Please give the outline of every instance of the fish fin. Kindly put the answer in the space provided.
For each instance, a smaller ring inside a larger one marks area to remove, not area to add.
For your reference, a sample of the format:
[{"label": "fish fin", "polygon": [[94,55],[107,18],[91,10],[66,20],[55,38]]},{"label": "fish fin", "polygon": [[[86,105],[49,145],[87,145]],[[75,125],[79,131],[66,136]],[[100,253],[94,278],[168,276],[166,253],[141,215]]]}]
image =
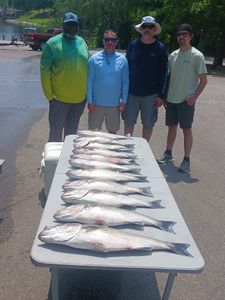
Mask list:
[{"label": "fish fin", "polygon": [[169,243],[169,246],[170,244],[169,250],[177,254],[183,255],[185,256],[194,257],[190,254],[191,253],[187,251],[187,248],[191,247],[190,246],[190,244],[178,243]]},{"label": "fish fin", "polygon": [[165,207],[161,205],[161,200],[156,200],[154,201],[149,201],[150,206],[148,207],[155,208],[165,208]]},{"label": "fish fin", "polygon": [[176,222],[170,221],[160,221],[158,225],[159,228],[161,229],[175,234],[175,233],[172,227],[176,224]]},{"label": "fish fin", "polygon": [[108,252],[106,248],[105,247],[104,243],[96,242],[92,242],[92,248],[94,251],[101,252]]},{"label": "fish fin", "polygon": [[148,187],[144,188],[139,189],[141,190],[141,194],[148,196],[153,197],[153,195],[151,191],[151,187]]}]

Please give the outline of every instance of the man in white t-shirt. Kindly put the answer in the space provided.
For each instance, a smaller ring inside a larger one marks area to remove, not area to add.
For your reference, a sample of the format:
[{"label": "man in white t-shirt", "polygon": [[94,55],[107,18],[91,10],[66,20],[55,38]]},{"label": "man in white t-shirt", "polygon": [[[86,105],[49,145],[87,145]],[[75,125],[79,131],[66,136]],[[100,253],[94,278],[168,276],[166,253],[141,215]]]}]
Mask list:
[{"label": "man in white t-shirt", "polygon": [[207,84],[207,72],[203,54],[198,50],[191,46],[191,40],[193,36],[192,27],[188,24],[183,24],[178,27],[177,34],[177,40],[180,46],[181,47],[170,54],[169,61],[169,75],[170,79],[167,100],[165,104],[166,112],[166,124],[168,128],[167,144],[166,149],[161,158],[157,160],[160,163],[165,163],[173,160],[172,150],[176,137],[178,123],[183,131],[184,137],[184,157],[178,170],[185,173],[190,172],[190,155],[193,142],[192,129],[192,125],[194,114],[196,100]]}]

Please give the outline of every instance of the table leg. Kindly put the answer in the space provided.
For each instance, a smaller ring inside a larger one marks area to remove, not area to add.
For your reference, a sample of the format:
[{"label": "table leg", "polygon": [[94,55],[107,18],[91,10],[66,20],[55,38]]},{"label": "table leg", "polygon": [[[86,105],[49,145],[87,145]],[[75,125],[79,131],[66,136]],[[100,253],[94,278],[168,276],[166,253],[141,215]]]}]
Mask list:
[{"label": "table leg", "polygon": [[175,276],[178,274],[176,273],[169,273],[166,284],[163,295],[162,300],[168,300],[172,289],[173,283],[175,279]]},{"label": "table leg", "polygon": [[58,273],[58,269],[56,268],[51,268],[51,280],[52,296],[52,300],[59,300],[59,290]]}]

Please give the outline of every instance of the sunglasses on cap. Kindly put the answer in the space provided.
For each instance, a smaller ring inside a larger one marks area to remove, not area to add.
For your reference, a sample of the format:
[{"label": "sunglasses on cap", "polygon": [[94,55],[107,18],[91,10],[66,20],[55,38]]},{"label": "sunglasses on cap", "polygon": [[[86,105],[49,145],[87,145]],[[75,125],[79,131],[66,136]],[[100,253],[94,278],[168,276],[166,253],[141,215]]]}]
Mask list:
[{"label": "sunglasses on cap", "polygon": [[117,38],[104,38],[104,41],[107,42],[116,43],[117,42]]},{"label": "sunglasses on cap", "polygon": [[153,24],[143,24],[140,26],[144,29],[149,28],[147,29],[152,29],[156,26]]}]

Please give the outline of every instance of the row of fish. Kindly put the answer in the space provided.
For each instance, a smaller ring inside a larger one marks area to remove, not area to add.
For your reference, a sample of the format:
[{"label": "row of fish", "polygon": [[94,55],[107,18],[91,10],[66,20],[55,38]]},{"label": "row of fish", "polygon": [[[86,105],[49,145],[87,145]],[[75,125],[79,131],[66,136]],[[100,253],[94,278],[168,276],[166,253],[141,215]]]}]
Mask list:
[{"label": "row of fish", "polygon": [[[159,200],[154,199],[151,190],[149,186],[144,188],[129,186],[123,182],[148,182],[147,177],[140,174],[140,169],[135,160],[138,156],[133,152],[134,146],[131,138],[101,132],[85,131],[78,131],[78,138],[74,140],[74,148],[69,160],[72,169],[67,171],[68,181],[64,182],[63,189],[62,200],[69,206],[59,210],[54,214],[54,218],[58,221],[67,223],[59,225],[47,227],[39,234],[39,239],[45,243],[55,243],[81,249],[86,249],[103,252],[133,250],[164,251],[168,251],[183,255],[191,256],[187,249],[191,245],[175,243],[172,243],[144,237],[138,234],[132,234],[109,227],[131,224],[142,226],[151,226],[158,229],[174,233],[173,226],[177,223],[170,221],[163,221],[120,207],[126,207],[163,208]],[[140,199],[135,196],[135,193],[144,196]]]}]

